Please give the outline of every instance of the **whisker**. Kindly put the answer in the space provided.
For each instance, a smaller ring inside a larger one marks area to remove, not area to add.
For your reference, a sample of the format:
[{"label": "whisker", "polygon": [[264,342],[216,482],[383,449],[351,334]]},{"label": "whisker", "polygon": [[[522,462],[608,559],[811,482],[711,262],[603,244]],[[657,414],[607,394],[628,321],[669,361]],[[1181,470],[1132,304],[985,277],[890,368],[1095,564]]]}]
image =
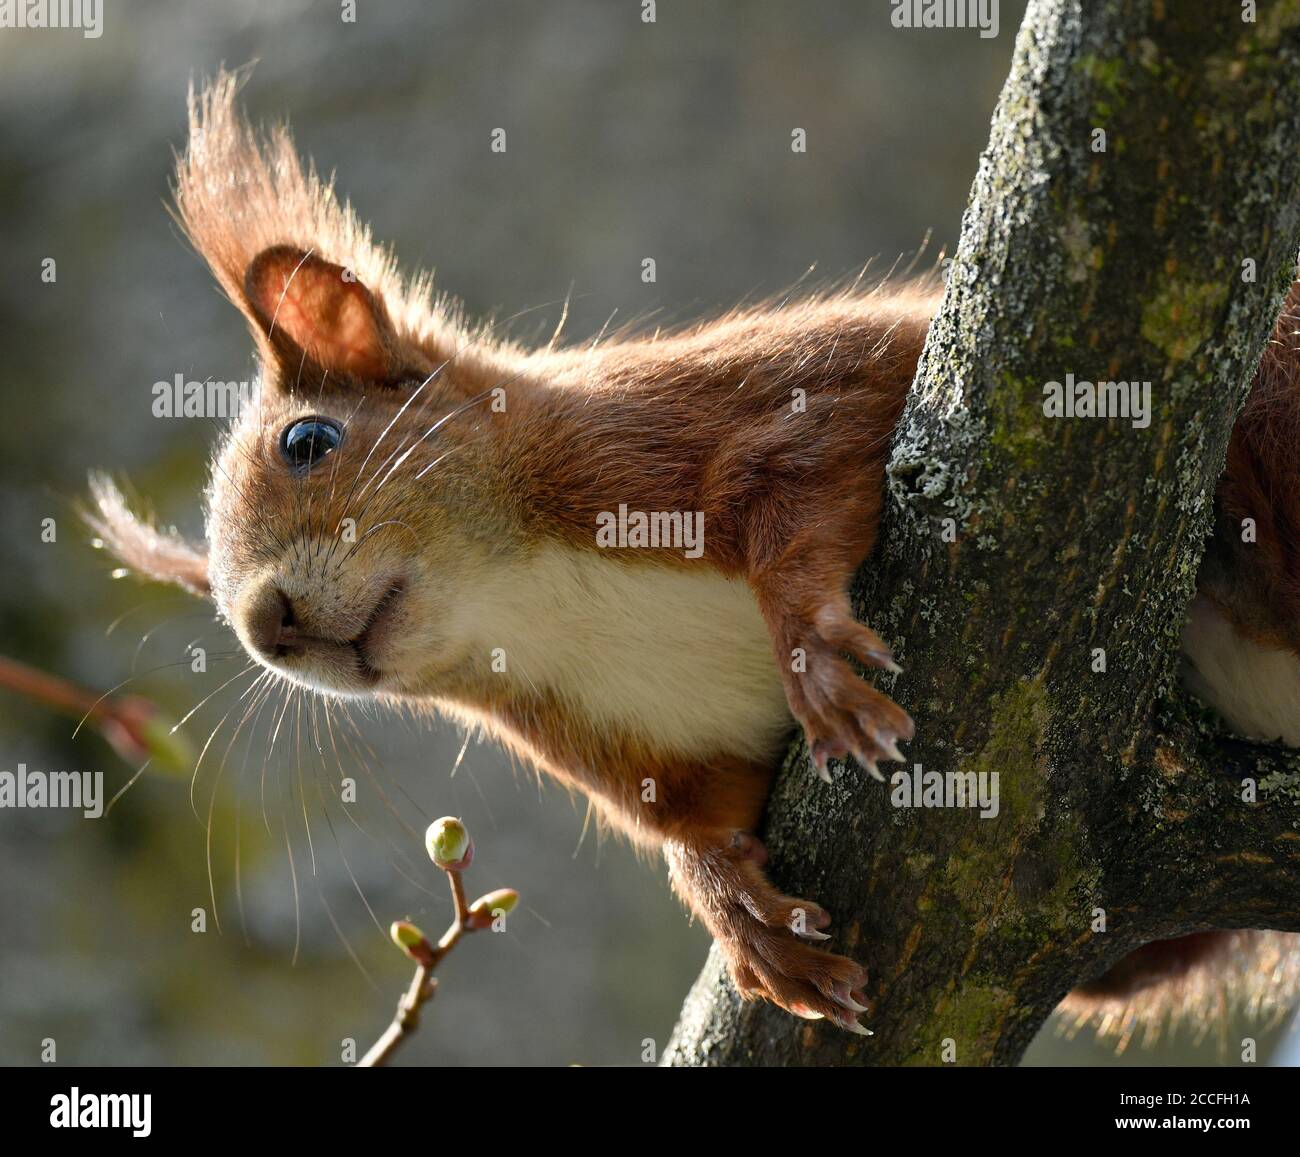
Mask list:
[{"label": "whisker", "polygon": [[193,707],[169,730],[173,734],[212,698],[238,679],[259,665],[251,660],[242,670],[222,683],[202,699]]},{"label": "whisker", "polygon": [[[231,705],[208,736],[200,751],[191,777],[190,794],[191,807],[196,819],[201,825],[203,821],[198,812],[195,799],[195,792],[201,767],[205,756],[216,736],[227,719],[235,709],[237,703]],[[215,694],[235,680],[254,669],[256,665],[250,663],[248,667],[224,683],[210,694],[185,717],[187,719]],[[174,733],[181,724],[178,724],[170,730]]]},{"label": "whisker", "polygon": [[264,755],[261,772],[261,804],[262,816],[268,833],[273,835],[266,807],[266,776],[270,756],[278,739],[279,733],[290,702],[289,685],[282,676],[277,676],[277,681],[280,687],[285,690],[284,700],[279,714],[274,725],[273,732]]},{"label": "whisker", "polygon": [[[215,925],[219,934],[222,930],[215,893],[215,874],[213,868],[212,848],[216,800],[229,756],[248,717],[247,708],[239,723],[235,728],[223,754],[210,794],[206,823],[205,852],[210,897]],[[213,740],[226,719],[238,704],[239,700],[227,712],[210,737],[209,743]],[[263,678],[260,674],[251,686],[255,686]],[[193,808],[193,782],[192,780],[191,797],[191,805]],[[196,781],[198,767],[196,763]]]},{"label": "whisker", "polygon": [[317,881],[317,893],[335,933],[350,957],[373,991],[380,992],[379,986],[364,965],[340,927],[320,886]]},{"label": "whisker", "polygon": [[295,730],[295,756],[297,775],[297,789],[300,801],[305,832],[309,850],[312,876],[316,876],[317,870],[314,843],[312,836],[303,781],[301,750],[302,745],[301,740],[302,706],[305,693],[300,690],[297,695]]},{"label": "whisker", "polygon": [[[185,619],[202,616],[206,617],[210,615],[210,611],[193,611],[172,616],[156,625],[142,635],[133,653],[130,670],[134,671],[144,648],[152,637],[160,630],[172,624]],[[207,635],[202,635],[188,643],[182,650],[188,652],[191,647]]]},{"label": "whisker", "polygon": [[189,666],[189,660],[181,660],[159,665],[140,673],[132,674],[104,692],[95,700],[81,717],[72,732],[70,738],[76,738],[81,729],[96,710],[103,702],[130,684],[153,674],[180,666]]},{"label": "whisker", "polygon": [[409,524],[402,520],[390,519],[379,523],[367,530],[340,561],[340,566],[346,563],[367,539],[376,532],[386,527],[393,526],[399,526],[405,529],[415,537],[418,545],[420,541],[418,534]]},{"label": "whisker", "polygon": [[125,620],[142,611],[153,609],[161,605],[184,603],[192,603],[193,599],[189,596],[177,596],[173,598],[150,600],[137,605],[123,612],[114,619],[105,630],[104,637],[109,638]]},{"label": "whisker", "polygon": [[[375,489],[357,517],[358,522],[364,517],[371,503],[395,472],[415,449],[440,429],[449,421],[463,413],[471,407],[492,396],[495,391],[522,376],[525,371],[521,371],[506,379],[500,380],[494,385],[455,407],[440,418],[409,446]],[[362,489],[362,495],[391,459],[391,454],[390,458],[380,465]]]},{"label": "whisker", "polygon": [[268,669],[260,681],[261,689],[247,706],[245,718],[253,712],[253,725],[249,730],[236,790],[235,811],[235,887],[242,936],[246,947],[251,944],[248,934],[242,887],[242,843],[243,785],[245,780],[254,737],[264,708],[274,690],[274,681]]},{"label": "whisker", "polygon": [[[339,453],[335,452],[333,456],[334,460],[331,466],[329,495],[325,505],[327,512],[333,508],[339,467],[342,457]],[[320,551],[323,546],[325,535],[326,521],[322,517],[312,550],[312,556],[317,562],[320,558]],[[364,401],[364,394],[344,420],[345,427],[349,425],[359,411]],[[338,528],[334,529],[336,536]]]},{"label": "whisker", "polygon": [[127,781],[109,800],[104,809],[104,816],[107,817],[112,811],[115,804],[141,777],[152,761],[151,756],[135,771]]},{"label": "whisker", "polygon": [[296,867],[287,825],[282,820],[282,828],[289,861],[293,890],[295,914],[295,939],[293,952],[291,960],[291,966],[296,966],[298,959],[301,940],[301,924],[300,895]]},{"label": "whisker", "polygon": [[507,318],[493,323],[474,335],[451,354],[425,378],[376,438],[359,467],[343,506],[345,510],[351,503],[356,492],[357,484],[375,451],[413,401],[456,359],[468,350],[487,339],[498,329],[514,320],[538,309],[545,308],[554,302],[526,308]]},{"label": "whisker", "polygon": [[322,815],[334,839],[336,849],[342,860],[351,882],[370,918],[381,935],[387,936],[387,930],[378,918],[355,875],[327,810],[324,805],[324,800],[322,794]]}]

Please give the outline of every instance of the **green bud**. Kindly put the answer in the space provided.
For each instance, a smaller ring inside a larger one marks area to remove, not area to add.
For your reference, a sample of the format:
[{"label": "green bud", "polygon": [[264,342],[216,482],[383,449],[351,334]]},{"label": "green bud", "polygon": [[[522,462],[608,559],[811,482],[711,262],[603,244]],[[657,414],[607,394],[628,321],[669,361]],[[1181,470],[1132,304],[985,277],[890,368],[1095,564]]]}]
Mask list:
[{"label": "green bud", "polygon": [[473,843],[463,823],[457,817],[443,817],[431,823],[426,833],[426,848],[435,865],[446,871],[461,871],[469,866],[473,855]]},{"label": "green bud", "polygon": [[152,767],[166,774],[190,775],[193,771],[196,754],[190,742],[180,733],[172,730],[165,719],[156,716],[147,720],[141,729],[142,739],[153,760]]},{"label": "green bud", "polygon": [[102,714],[99,725],[104,736],[128,763],[138,763],[148,758],[152,770],[165,775],[191,775],[197,755],[188,739],[175,729],[152,702],[138,696],[130,696],[113,702]]},{"label": "green bud", "polygon": [[417,926],[408,921],[394,921],[390,928],[390,936],[395,945],[409,957],[419,963],[428,963],[432,955],[432,948],[424,934]]},{"label": "green bud", "polygon": [[497,916],[507,915],[518,905],[519,894],[515,889],[504,888],[492,891],[479,898],[470,905],[467,925],[472,929],[488,928]]}]

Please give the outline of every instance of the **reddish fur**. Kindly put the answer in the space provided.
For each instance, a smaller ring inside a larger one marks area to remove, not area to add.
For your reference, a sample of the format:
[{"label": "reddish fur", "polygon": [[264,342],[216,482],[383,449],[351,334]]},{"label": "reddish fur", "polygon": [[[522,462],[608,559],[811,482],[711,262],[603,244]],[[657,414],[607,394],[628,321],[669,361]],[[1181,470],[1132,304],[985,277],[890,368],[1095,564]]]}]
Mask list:
[{"label": "reddish fur", "polygon": [[415,375],[394,356],[395,343],[384,307],[365,286],[349,278],[349,270],[288,246],[277,246],[260,253],[249,266],[244,278],[246,299],[271,342],[279,344],[281,356],[301,351],[319,367],[328,367],[339,375],[361,382],[385,382]]},{"label": "reddish fur", "polygon": [[[426,282],[408,285],[351,212],[296,157],[285,133],[261,141],[234,112],[235,78],[224,76],[191,104],[191,148],[180,164],[177,204],[185,229],[252,326],[264,359],[267,397],[332,393],[355,384],[392,390],[454,359],[454,372],[439,380],[439,403],[465,402],[508,381],[510,404],[504,413],[480,411],[446,436],[473,460],[464,482],[484,504],[467,510],[503,539],[561,539],[575,549],[593,550],[595,517],[616,501],[638,510],[702,511],[708,531],[708,556],[696,561],[666,551],[649,566],[706,565],[749,582],[766,621],[790,706],[817,754],[877,760],[912,727],[904,712],[852,672],[846,654],[871,667],[888,665],[886,644],[851,616],[846,586],[875,543],[891,434],[911,381],[936,298],[928,288],[839,293],[777,308],[751,308],[683,333],[617,340],[593,349],[526,352],[465,328],[453,311],[429,306]],[[721,942],[740,991],[846,1023],[865,976],[858,964],[802,944],[788,928],[795,909],[803,909],[812,930],[829,920],[817,906],[779,894],[761,871],[762,849],[754,837],[774,768],[729,756],[687,760],[625,737],[596,731],[547,697],[467,686],[459,705],[496,721],[510,743],[558,779],[587,793],[610,820],[643,846],[664,846],[675,888]],[[1264,575],[1250,579],[1268,607],[1268,626],[1300,651],[1300,408],[1288,326],[1262,367],[1251,403],[1235,432],[1219,503],[1229,519],[1247,510],[1260,521]],[[98,525],[111,546],[135,569],[197,589],[196,551],[133,519],[113,491],[102,492]],[[325,537],[340,510],[294,506],[265,466],[271,451],[241,474],[242,509],[288,510]],[[211,577],[214,590],[232,586],[251,561],[235,554]],[[639,807],[642,780],[654,779],[660,807]],[[231,535],[219,512],[209,521],[214,546]],[[364,433],[388,417],[363,410],[356,418]],[[791,673],[791,652],[807,653],[807,674]],[[1240,618],[1241,629],[1260,629],[1257,614]],[[358,284],[340,282],[340,269],[356,270]],[[794,390],[806,395],[806,411],[794,412]],[[1210,590],[1224,600],[1233,583]]]},{"label": "reddish fur", "polygon": [[[862,300],[805,305],[785,315],[753,314],[667,340],[619,342],[598,353],[545,355],[529,368],[546,385],[512,385],[508,411],[492,418],[499,457],[491,464],[537,536],[561,536],[575,549],[595,550],[592,527],[613,496],[637,510],[703,510],[709,543],[706,561],[666,553],[660,565],[709,565],[750,582],[769,627],[792,711],[813,742],[827,743],[833,756],[850,752],[849,733],[872,758],[884,758],[883,737],[911,735],[911,722],[899,708],[855,675],[842,653],[879,667],[889,651],[873,632],[852,620],[847,583],[875,542],[889,438],[922,344],[931,301],[920,295],[876,298],[879,311],[864,312]],[[844,1018],[834,994],[846,997],[866,980],[860,966],[800,943],[788,931],[793,909],[803,909],[814,929],[820,908],[779,894],[735,841],[758,826],[774,768],[723,758],[688,763],[586,726],[555,703],[530,698],[472,702],[519,736],[528,755],[559,780],[581,787],[616,825],[640,842],[664,846],[675,888],[723,945],[739,988],[795,1009]],[[641,784],[648,777],[656,783],[656,808],[641,806]],[[798,646],[808,652],[807,674],[792,674],[791,653]],[[791,416],[791,389],[807,393],[807,412]]]}]

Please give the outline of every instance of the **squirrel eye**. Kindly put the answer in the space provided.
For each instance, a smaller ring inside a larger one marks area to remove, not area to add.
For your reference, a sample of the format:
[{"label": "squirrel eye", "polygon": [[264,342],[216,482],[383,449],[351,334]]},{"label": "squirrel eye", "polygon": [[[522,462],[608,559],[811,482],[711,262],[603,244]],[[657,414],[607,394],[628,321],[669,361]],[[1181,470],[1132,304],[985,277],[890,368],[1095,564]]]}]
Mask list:
[{"label": "squirrel eye", "polygon": [[280,451],[286,462],[295,469],[306,470],[320,461],[340,444],[343,434],[339,424],[327,418],[312,417],[298,420],[287,427],[283,433],[280,442]]}]

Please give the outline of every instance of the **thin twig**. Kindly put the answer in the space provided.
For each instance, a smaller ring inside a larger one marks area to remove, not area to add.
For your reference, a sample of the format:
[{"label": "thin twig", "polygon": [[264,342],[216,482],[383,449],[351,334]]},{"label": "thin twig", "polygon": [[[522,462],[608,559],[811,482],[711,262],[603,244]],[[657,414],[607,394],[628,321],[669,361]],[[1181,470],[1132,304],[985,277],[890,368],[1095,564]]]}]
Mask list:
[{"label": "thin twig", "polygon": [[466,903],[463,881],[459,871],[447,871],[447,875],[453,899],[454,915],[452,923],[432,950],[429,958],[418,963],[410,985],[399,1001],[393,1020],[381,1036],[358,1063],[356,1067],[377,1067],[386,1064],[401,1042],[418,1028],[421,1007],[436,994],[437,982],[433,975],[437,966],[463,936],[467,928],[468,908]]},{"label": "thin twig", "polygon": [[189,755],[188,744],[165,725],[159,709],[153,702],[138,695],[116,695],[111,692],[100,693],[81,687],[67,679],[0,655],[0,686],[79,720],[76,731],[87,723],[96,728],[126,762],[136,764],[141,760],[156,757],[168,766],[187,766]]}]

